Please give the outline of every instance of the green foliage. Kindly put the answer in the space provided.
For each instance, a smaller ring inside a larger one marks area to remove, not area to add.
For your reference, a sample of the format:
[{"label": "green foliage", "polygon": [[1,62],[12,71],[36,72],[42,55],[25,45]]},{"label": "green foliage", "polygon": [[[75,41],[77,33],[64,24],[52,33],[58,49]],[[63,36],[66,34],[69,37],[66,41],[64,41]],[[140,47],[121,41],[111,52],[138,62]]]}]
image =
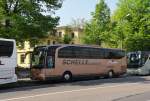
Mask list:
[{"label": "green foliage", "polygon": [[72,40],[71,36],[67,34],[65,34],[63,38],[63,43],[66,44],[70,44],[70,43]]},{"label": "green foliage", "polygon": [[[0,18],[1,19],[2,19],[2,15],[0,12]],[[0,11],[1,12],[2,12],[2,8],[0,6]]]},{"label": "green foliage", "polygon": [[127,51],[146,50],[150,50],[150,4],[149,0],[119,0],[118,7],[114,14],[113,13],[112,17],[110,21],[110,14],[109,9],[105,3],[104,4],[104,0],[100,0],[100,2],[96,5],[96,9],[94,13],[92,13],[93,18],[92,19],[89,23],[86,24],[85,29],[85,33],[84,42],[88,44],[97,44],[101,45],[102,43],[105,47],[109,47],[122,48],[129,50]]},{"label": "green foliage", "polygon": [[84,29],[85,29],[84,31],[85,35],[83,39],[86,44],[95,44],[100,45],[108,39],[108,37],[105,37],[108,35],[107,31],[109,30],[110,24],[109,26],[110,22],[110,11],[105,2],[103,1],[105,0],[100,0],[100,1],[96,6],[95,12],[92,12],[92,20],[88,23],[86,24]]},{"label": "green foliage", "polygon": [[24,41],[25,40],[29,40],[36,39],[47,36],[47,32],[54,29],[58,24],[59,17],[54,17],[54,11],[61,7],[62,1],[63,0],[0,0],[0,15],[2,15],[2,17],[0,17],[0,37],[9,38],[13,38],[20,42]]},{"label": "green foliage", "polygon": [[150,36],[145,37],[147,36],[132,36],[134,37],[130,37],[126,40],[126,44],[125,45],[127,46],[125,46],[128,51],[140,51],[138,50],[145,51],[149,51],[150,49]]},{"label": "green foliage", "polygon": [[65,27],[65,35],[63,37],[63,43],[66,44],[70,44],[70,42],[74,39],[71,37],[72,29],[69,27]]},{"label": "green foliage", "polygon": [[114,14],[112,18],[113,18],[113,21],[117,23],[117,25],[115,29],[116,36],[119,36],[119,33],[121,37],[117,40],[115,41],[117,42],[119,40],[123,42],[123,48],[127,48],[126,49],[131,51],[138,50],[145,50],[149,49],[150,50],[148,47],[150,47],[149,40],[148,40],[150,33],[150,4],[149,0],[120,0],[118,6],[118,8]]}]

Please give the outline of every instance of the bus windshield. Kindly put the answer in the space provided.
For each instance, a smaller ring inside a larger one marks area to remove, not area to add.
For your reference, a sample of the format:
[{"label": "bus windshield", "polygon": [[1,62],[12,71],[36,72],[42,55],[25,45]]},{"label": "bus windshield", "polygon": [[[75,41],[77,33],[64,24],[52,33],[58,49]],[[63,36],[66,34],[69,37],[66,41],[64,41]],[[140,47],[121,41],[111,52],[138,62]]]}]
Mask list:
[{"label": "bus windshield", "polygon": [[37,47],[39,48],[35,48],[32,54],[32,58],[31,61],[32,59],[31,64],[32,66],[30,67],[35,68],[43,68],[45,64],[45,48],[41,47],[42,48]]},{"label": "bus windshield", "polygon": [[141,59],[139,54],[131,54],[129,57],[129,63],[139,63],[140,59]]},{"label": "bus windshield", "polygon": [[140,53],[131,53],[129,54],[128,55],[128,68],[138,68],[143,66],[147,60],[148,59],[148,55]]}]

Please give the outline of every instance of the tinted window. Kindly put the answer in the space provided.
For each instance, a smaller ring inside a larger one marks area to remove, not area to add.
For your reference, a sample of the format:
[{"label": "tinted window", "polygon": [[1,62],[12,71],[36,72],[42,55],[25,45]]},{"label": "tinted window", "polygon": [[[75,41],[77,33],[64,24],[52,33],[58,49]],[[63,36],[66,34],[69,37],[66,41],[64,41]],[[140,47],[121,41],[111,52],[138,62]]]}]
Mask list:
[{"label": "tinted window", "polygon": [[79,58],[86,59],[90,57],[90,52],[89,48],[83,47],[74,47],[73,51],[74,49],[74,56],[75,58]]},{"label": "tinted window", "polygon": [[61,58],[71,58],[75,57],[73,52],[73,48],[70,46],[66,47],[65,47],[59,50],[58,57]]},{"label": "tinted window", "polygon": [[118,50],[106,49],[105,54],[105,58],[108,59],[119,59],[124,57],[125,56],[125,52],[121,50]]},{"label": "tinted window", "polygon": [[38,55],[40,51],[45,51],[45,46],[37,46],[39,47],[35,47],[33,53],[31,54],[35,55]]},{"label": "tinted window", "polygon": [[72,46],[68,46],[70,47],[66,47],[59,50],[59,52],[58,57],[63,58],[73,58],[88,59],[99,59],[104,58],[104,50],[99,48],[84,47]]},{"label": "tinted window", "polygon": [[0,56],[12,57],[11,56],[13,52],[13,48],[14,46],[13,42],[9,41],[0,41]]},{"label": "tinted window", "polygon": [[103,59],[104,57],[104,51],[105,53],[104,49],[96,48],[90,48],[90,58],[93,59]]},{"label": "tinted window", "polygon": [[60,46],[50,46],[48,49],[47,55],[50,56],[55,56],[56,49]]}]

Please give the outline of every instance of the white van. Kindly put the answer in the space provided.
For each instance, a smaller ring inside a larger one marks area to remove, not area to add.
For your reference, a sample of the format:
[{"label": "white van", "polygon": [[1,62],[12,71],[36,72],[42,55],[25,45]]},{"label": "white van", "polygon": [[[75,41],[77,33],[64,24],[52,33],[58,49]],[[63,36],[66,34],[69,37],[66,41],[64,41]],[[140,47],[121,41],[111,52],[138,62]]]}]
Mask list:
[{"label": "white van", "polygon": [[0,38],[0,84],[3,84],[15,82],[17,81],[17,77],[15,73],[15,68],[17,65],[17,58],[16,45],[16,41],[12,39],[6,39]]}]

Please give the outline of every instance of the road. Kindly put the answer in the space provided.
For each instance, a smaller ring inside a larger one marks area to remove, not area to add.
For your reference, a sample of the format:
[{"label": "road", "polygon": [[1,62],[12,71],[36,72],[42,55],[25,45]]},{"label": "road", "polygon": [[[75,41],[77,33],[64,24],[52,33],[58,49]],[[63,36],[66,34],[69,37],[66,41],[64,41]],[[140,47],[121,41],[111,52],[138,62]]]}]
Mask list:
[{"label": "road", "polygon": [[105,79],[91,80],[83,81],[79,81],[68,83],[54,83],[44,84],[36,86],[26,87],[12,88],[0,90],[0,101],[150,101],[150,76],[141,77],[137,76],[138,77],[127,77],[121,78]]}]

